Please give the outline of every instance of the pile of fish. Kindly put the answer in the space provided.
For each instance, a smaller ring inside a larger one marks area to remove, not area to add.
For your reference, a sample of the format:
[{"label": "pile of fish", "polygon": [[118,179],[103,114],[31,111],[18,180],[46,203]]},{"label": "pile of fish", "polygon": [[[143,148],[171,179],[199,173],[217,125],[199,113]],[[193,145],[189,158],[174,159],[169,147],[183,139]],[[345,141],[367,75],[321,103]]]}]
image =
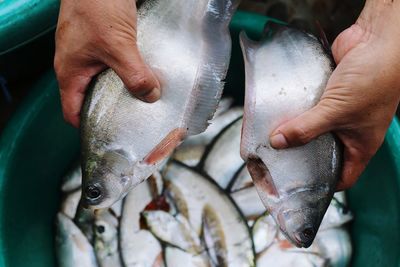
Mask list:
[{"label": "pile of fish", "polygon": [[62,186],[63,199],[60,211],[57,216],[56,247],[59,267],[117,267],[121,266],[130,267],[165,267],[262,266],[326,266],[343,267],[348,265],[352,251],[350,239],[346,224],[352,220],[352,215],[347,206],[344,192],[335,194],[322,223],[319,232],[310,248],[297,248],[286,240],[271,216],[266,212],[244,162],[239,155],[243,107],[231,107],[233,100],[223,99],[209,128],[202,134],[190,137],[174,152],[169,161],[147,180],[132,190],[125,199],[116,203],[110,208],[94,212],[84,209],[80,204],[82,174],[78,163],[65,177]]}]

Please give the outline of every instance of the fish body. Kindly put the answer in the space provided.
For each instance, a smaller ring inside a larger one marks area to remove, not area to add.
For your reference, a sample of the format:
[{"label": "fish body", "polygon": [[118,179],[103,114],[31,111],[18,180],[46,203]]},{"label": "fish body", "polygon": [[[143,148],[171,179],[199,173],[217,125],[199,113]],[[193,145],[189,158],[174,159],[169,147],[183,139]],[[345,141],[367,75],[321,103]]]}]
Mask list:
[{"label": "fish body", "polygon": [[151,175],[157,168],[187,136],[201,133],[205,130],[217,107],[222,91],[230,59],[231,41],[228,26],[231,18],[238,4],[238,0],[156,0],[145,2],[138,11],[137,42],[140,51],[145,61],[160,78],[162,94],[161,99],[155,103],[145,103],[131,96],[116,73],[110,69],[103,72],[97,77],[87,95],[82,113],[81,131],[82,149],[83,199],[86,205],[96,208],[108,207],[123,197],[134,187]]},{"label": "fish body", "polygon": [[118,243],[118,219],[112,215],[109,211],[104,211],[100,214],[99,214],[94,222],[93,228],[94,236],[94,247],[99,265],[101,267],[123,267],[120,257]]},{"label": "fish body", "polygon": [[90,243],[81,231],[73,222],[70,218],[65,215],[58,212],[56,220],[56,250],[58,257],[58,266],[61,267],[97,267],[97,265],[94,250]]},{"label": "fish body", "polygon": [[159,259],[159,255],[162,255],[162,248],[159,242],[151,233],[151,232],[140,227],[140,217],[145,208],[153,199],[152,190],[148,179],[132,190],[124,200],[120,226],[120,240],[121,256],[125,267],[151,267],[158,266]]},{"label": "fish body", "polygon": [[273,35],[258,43],[250,40],[242,33],[241,38],[241,45],[245,57],[246,73],[246,84],[245,107],[241,144],[241,156],[247,163],[247,167],[257,188],[259,195],[267,209],[288,239],[298,247],[309,247],[314,239],[320,224],[332,198],[341,170],[342,154],[340,142],[330,133],[322,135],[304,146],[280,150],[275,150],[270,146],[269,137],[278,126],[310,109],[317,104],[324,91],[327,82],[332,72],[334,64],[331,57],[325,50],[319,40],[310,35],[292,28],[282,26]]}]

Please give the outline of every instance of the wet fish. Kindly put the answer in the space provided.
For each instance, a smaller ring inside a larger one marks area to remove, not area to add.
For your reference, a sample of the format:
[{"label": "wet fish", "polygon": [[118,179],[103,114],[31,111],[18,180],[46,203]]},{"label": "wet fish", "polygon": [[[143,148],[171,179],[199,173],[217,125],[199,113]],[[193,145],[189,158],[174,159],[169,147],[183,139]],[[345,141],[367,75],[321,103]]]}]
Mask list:
[{"label": "wet fish", "polygon": [[95,255],[93,248],[89,242],[80,230],[72,221],[72,220],[62,213],[58,213],[56,220],[56,249],[59,267],[97,267]]},{"label": "wet fish", "polygon": [[297,116],[313,107],[320,99],[334,66],[332,59],[323,46],[315,37],[292,28],[281,26],[272,36],[258,43],[251,41],[242,33],[241,38],[241,44],[245,59],[246,71],[246,84],[245,111],[241,144],[241,154],[252,177],[262,201],[289,240],[298,247],[309,247],[314,239],[324,215],[331,201],[341,171],[342,153],[339,141],[330,133],[321,136],[304,146],[281,150],[276,150],[271,147],[268,140],[273,130],[286,121]]},{"label": "wet fish", "polygon": [[208,206],[212,206],[214,217],[210,219],[213,223],[213,230],[209,229],[208,233],[215,232],[223,232],[224,240],[219,242],[223,242],[227,252],[218,255],[227,255],[223,262],[229,262],[231,267],[240,266],[254,266],[254,262],[255,258],[250,234],[245,221],[231,200],[221,189],[206,178],[188,168],[175,163],[170,163],[164,171],[164,177],[167,183],[174,185],[180,191],[180,195],[183,199],[187,208],[187,218],[191,226],[197,233],[200,236],[203,230],[204,217],[204,208]]},{"label": "wet fish", "polygon": [[230,182],[233,178],[235,174],[240,168],[243,164],[243,160],[240,156],[240,136],[242,125],[242,119],[241,119],[228,126],[228,128],[221,134],[213,145],[206,157],[203,168],[206,173],[217,182],[218,185],[223,188],[227,188]]},{"label": "wet fish", "polygon": [[177,248],[170,247],[166,247],[165,251],[165,255],[167,267],[212,267],[205,257],[203,256],[205,255],[194,255]]},{"label": "wet fish", "polygon": [[142,102],[131,96],[115,72],[109,69],[98,76],[86,98],[82,114],[81,130],[83,178],[83,198],[86,204],[95,208],[109,207],[124,196],[134,187],[146,179],[183,140],[187,136],[201,133],[208,127],[208,121],[212,118],[222,93],[225,78],[229,64],[231,49],[231,43],[228,24],[240,0],[156,0],[145,2],[138,11],[137,39],[139,49],[145,61],[158,75],[162,85],[162,95],[160,100],[152,104]]},{"label": "wet fish", "polygon": [[69,193],[64,199],[61,205],[60,211],[72,219],[75,218],[81,196],[81,190],[79,189],[74,192]]},{"label": "wet fish", "polygon": [[173,158],[189,166],[193,167],[198,165],[203,157],[208,145],[211,144],[215,137],[225,128],[230,124],[239,118],[243,115],[243,107],[236,107],[229,110],[214,117],[206,131],[198,135],[191,136],[186,139],[177,149],[173,154]]},{"label": "wet fish", "polygon": [[164,242],[178,248],[195,255],[201,253],[204,249],[202,246],[200,239],[196,232],[194,231],[185,217],[179,214],[175,217],[168,213],[167,212],[158,210],[159,211],[146,211],[142,213],[150,230],[154,235]]},{"label": "wet fish", "polygon": [[252,235],[256,253],[259,253],[265,250],[270,246],[271,246],[276,239],[278,234],[278,227],[271,216],[269,214],[265,214],[267,215],[260,216],[256,221],[252,228]]},{"label": "wet fish", "polygon": [[293,266],[310,267],[329,267],[328,263],[326,259],[319,255],[314,253],[309,253],[302,251],[298,250],[292,251],[285,249],[288,241],[284,240],[285,241],[277,242],[272,245],[265,251],[261,253],[257,259],[257,266],[291,267]]},{"label": "wet fish", "polygon": [[120,257],[118,243],[118,221],[109,211],[104,211],[98,215],[93,225],[94,229],[94,247],[98,261],[100,267],[123,267]]},{"label": "wet fish", "polygon": [[147,230],[141,229],[140,222],[140,214],[153,199],[152,190],[147,180],[136,187],[128,194],[124,201],[120,225],[120,242],[121,254],[123,261],[125,267],[152,267],[160,265],[160,256],[162,253],[162,248],[158,240]]},{"label": "wet fish", "polygon": [[265,208],[257,193],[256,187],[252,186],[235,192],[231,194],[231,195],[233,199],[240,209],[246,218],[249,219],[256,218],[265,213]]}]

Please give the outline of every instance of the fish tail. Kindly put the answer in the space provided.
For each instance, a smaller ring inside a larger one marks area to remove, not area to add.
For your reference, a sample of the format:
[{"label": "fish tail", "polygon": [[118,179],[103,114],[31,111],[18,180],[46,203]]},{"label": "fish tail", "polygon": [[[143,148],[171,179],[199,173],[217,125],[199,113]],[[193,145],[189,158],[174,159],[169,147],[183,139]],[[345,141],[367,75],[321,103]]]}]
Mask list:
[{"label": "fish tail", "polygon": [[194,135],[203,132],[208,126],[210,121],[213,117],[222,94],[224,86],[224,80],[226,76],[229,65],[231,52],[231,40],[229,30],[229,23],[240,1],[236,0],[210,0],[205,8],[204,16],[200,28],[202,35],[202,59],[199,66],[196,79],[194,93],[188,107],[191,110],[185,114],[190,114],[190,118],[187,118],[188,135]]}]

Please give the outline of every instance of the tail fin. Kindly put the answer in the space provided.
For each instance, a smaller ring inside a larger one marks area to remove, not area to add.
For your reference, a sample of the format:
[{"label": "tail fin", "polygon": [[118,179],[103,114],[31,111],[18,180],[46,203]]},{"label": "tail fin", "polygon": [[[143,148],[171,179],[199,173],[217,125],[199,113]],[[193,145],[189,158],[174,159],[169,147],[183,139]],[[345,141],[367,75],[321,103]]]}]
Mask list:
[{"label": "tail fin", "polygon": [[226,76],[229,65],[231,52],[231,40],[229,30],[229,23],[240,1],[238,0],[209,0],[206,7],[200,30],[201,30],[203,39],[201,52],[202,58],[197,75],[195,92],[188,107],[192,110],[186,114],[191,114],[187,120],[188,135],[194,135],[203,132],[208,126],[215,112],[222,94],[224,86],[224,80]]}]

